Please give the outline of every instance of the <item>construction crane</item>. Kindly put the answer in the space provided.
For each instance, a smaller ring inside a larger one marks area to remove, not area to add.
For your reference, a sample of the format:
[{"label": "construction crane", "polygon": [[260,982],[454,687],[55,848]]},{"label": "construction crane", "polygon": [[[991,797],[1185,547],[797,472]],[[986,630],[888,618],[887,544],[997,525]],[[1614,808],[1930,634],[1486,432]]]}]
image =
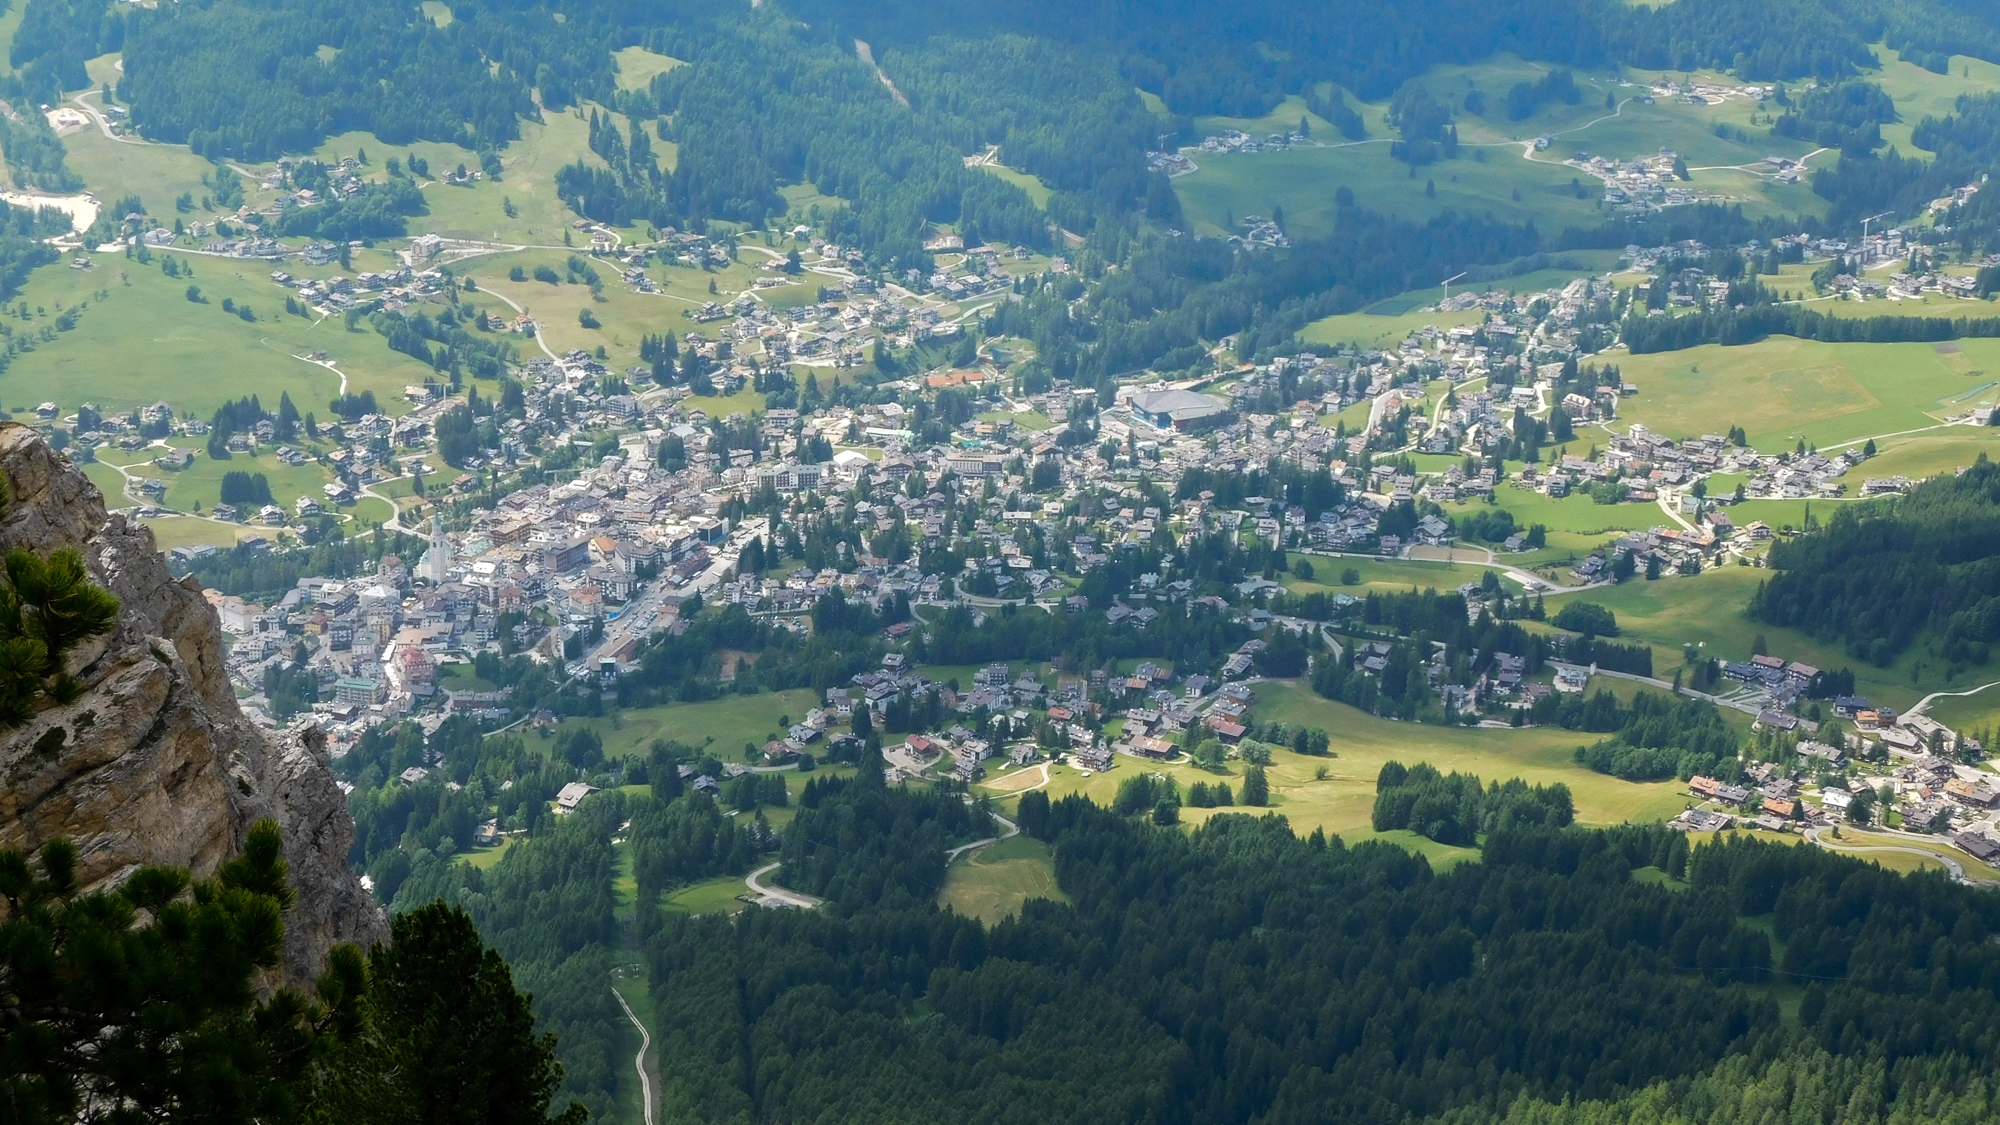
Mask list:
[{"label": "construction crane", "polygon": [[1470,271],[1466,271],[1452,277],[1448,278],[1443,281],[1443,296],[1440,301],[1448,301],[1449,297],[1449,286],[1452,282],[1461,279]]}]

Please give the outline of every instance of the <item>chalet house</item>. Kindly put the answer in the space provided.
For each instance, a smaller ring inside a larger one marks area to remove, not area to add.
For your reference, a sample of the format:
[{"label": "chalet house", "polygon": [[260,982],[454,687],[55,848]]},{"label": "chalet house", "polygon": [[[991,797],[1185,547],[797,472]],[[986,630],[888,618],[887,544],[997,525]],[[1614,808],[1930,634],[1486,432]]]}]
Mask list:
[{"label": "chalet house", "polygon": [[559,815],[566,815],[574,811],[585,798],[599,790],[583,782],[572,782],[565,785],[559,792],[556,799],[556,810]]}]

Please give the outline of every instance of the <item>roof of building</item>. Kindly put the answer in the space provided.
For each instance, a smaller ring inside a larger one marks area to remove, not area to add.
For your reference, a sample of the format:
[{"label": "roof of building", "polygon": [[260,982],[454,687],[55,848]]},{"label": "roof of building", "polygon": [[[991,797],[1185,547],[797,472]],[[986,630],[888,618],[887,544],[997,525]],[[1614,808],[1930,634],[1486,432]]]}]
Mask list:
[{"label": "roof of building", "polygon": [[1131,403],[1134,409],[1150,415],[1167,415],[1177,420],[1199,418],[1222,412],[1226,408],[1219,400],[1190,391],[1172,389],[1141,393],[1133,396]]}]

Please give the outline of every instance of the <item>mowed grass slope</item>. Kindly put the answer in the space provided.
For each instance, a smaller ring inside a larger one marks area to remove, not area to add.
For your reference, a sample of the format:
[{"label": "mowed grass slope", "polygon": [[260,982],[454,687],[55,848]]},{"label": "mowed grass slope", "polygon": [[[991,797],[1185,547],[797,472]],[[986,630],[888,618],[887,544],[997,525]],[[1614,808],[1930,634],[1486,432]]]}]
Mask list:
[{"label": "mowed grass slope", "polygon": [[[1476,857],[1476,851],[1445,846],[1407,832],[1375,833],[1371,823],[1376,777],[1386,761],[1427,762],[1442,770],[1473,773],[1488,781],[1519,777],[1533,784],[1564,783],[1571,788],[1580,823],[1597,825],[1668,820],[1691,802],[1676,782],[1630,783],[1587,770],[1572,759],[1576,747],[1601,737],[1551,728],[1520,730],[1450,728],[1384,720],[1317,696],[1301,681],[1259,683],[1253,717],[1321,727],[1331,732],[1334,757],[1318,758],[1277,750],[1267,771],[1272,795],[1269,808],[1181,809],[1182,821],[1195,825],[1221,813],[1280,813],[1301,835],[1319,827],[1351,843],[1380,838],[1421,853],[1442,866]],[[1111,804],[1122,781],[1140,772],[1164,772],[1185,792],[1193,782],[1224,783],[1240,794],[1244,763],[1231,761],[1227,775],[1213,774],[1189,764],[1159,765],[1121,757],[1113,770],[1088,776],[1069,766],[1051,767],[1050,799],[1080,792],[1105,807]],[[997,777],[991,792],[1011,798],[1020,790]]]},{"label": "mowed grass slope", "polygon": [[[162,271],[159,254],[151,265],[115,254],[97,254],[89,271],[52,263],[34,272],[13,307],[29,306],[31,320],[11,319],[16,333],[52,322],[61,310],[88,303],[73,329],[16,358],[0,378],[0,392],[9,407],[54,400],[68,412],[87,400],[107,411],[133,409],[161,400],[206,418],[223,402],[254,394],[270,409],[288,392],[301,412],[313,411],[328,421],[328,404],[341,387],[338,374],[294,357],[324,349],[349,377],[349,391],[373,390],[385,411],[402,413],[404,386],[423,382],[430,368],[391,350],[373,330],[347,331],[339,319],[317,322],[284,313],[285,291],[268,281],[268,264],[173,254],[194,275],[170,278]],[[253,308],[256,320],[249,323],[220,307],[224,298]],[[200,305],[185,298],[188,285],[197,285],[208,302]]]},{"label": "mowed grass slope", "polygon": [[[1751,123],[1755,103],[1738,97],[1703,106],[1670,101],[1645,106],[1636,101],[1656,75],[1632,71],[1629,82],[1578,70],[1579,102],[1546,104],[1524,120],[1508,119],[1505,94],[1517,82],[1537,82],[1551,67],[1502,54],[1476,64],[1437,67],[1410,82],[1453,108],[1461,144],[1457,158],[1412,170],[1390,156],[1390,142],[1399,135],[1386,119],[1389,102],[1361,103],[1349,99],[1368,125],[1369,139],[1348,142],[1323,120],[1305,113],[1303,99],[1294,95],[1262,119],[1198,117],[1196,127],[1207,134],[1237,128],[1257,136],[1294,129],[1305,117],[1319,146],[1252,154],[1192,153],[1201,170],[1174,180],[1184,208],[1198,233],[1213,233],[1252,213],[1268,216],[1281,205],[1294,236],[1321,236],[1331,228],[1336,188],[1347,186],[1363,206],[1419,220],[1450,210],[1515,222],[1535,221],[1545,232],[1570,224],[1594,225],[1603,220],[1600,182],[1560,163],[1579,151],[1623,160],[1673,148],[1697,169],[1692,187],[1742,205],[1750,215],[1820,214],[1826,205],[1804,185],[1786,185],[1732,168],[1757,162],[1769,154],[1803,156],[1813,145],[1772,136],[1764,125]],[[1528,158],[1521,143],[1547,133],[1554,139],[1548,150]],[[1481,93],[1486,105],[1478,115],[1464,109],[1467,93]],[[1702,73],[1696,79],[1721,85],[1739,84],[1726,76]]]},{"label": "mowed grass slope", "polygon": [[783,692],[726,697],[720,700],[624,710],[614,717],[587,718],[569,717],[552,727],[525,734],[531,747],[543,743],[540,734],[545,731],[553,738],[574,727],[589,727],[603,740],[606,758],[646,754],[653,739],[675,740],[698,749],[706,745],[722,761],[741,761],[743,745],[747,742],[760,746],[768,739],[784,735],[781,719],[788,718],[794,723],[802,721],[809,710],[818,705],[815,692],[797,689]]},{"label": "mowed grass slope", "polygon": [[1905,155],[1929,159],[1929,154],[1911,144],[1911,131],[1925,116],[1942,117],[1953,113],[1958,96],[2000,91],[2000,65],[1964,55],[1952,55],[1946,75],[1937,74],[1902,58],[1901,53],[1884,45],[1876,45],[1873,49],[1882,63],[1881,69],[1869,77],[1894,99],[1901,121],[1881,126],[1882,138]]},{"label": "mowed grass slope", "polygon": [[1552,616],[1568,597],[1599,604],[1614,611],[1620,628],[1620,643],[1647,643],[1653,645],[1655,676],[1667,680],[1681,664],[1683,645],[1696,645],[1704,658],[1744,661],[1751,657],[1757,637],[1764,637],[1769,654],[1828,670],[1848,668],[1855,673],[1857,693],[1881,704],[1905,708],[1932,690],[1961,690],[2000,676],[1974,671],[1953,684],[1944,680],[1945,667],[1914,649],[1883,669],[1848,656],[1839,641],[1823,642],[1804,632],[1755,621],[1744,612],[1759,585],[1770,577],[1769,570],[1731,566],[1690,577],[1668,577],[1651,583],[1638,578],[1619,585],[1547,598],[1547,609]]},{"label": "mowed grass slope", "polygon": [[1794,446],[1800,439],[1823,448],[1938,425],[1946,416],[1993,403],[2000,374],[2000,339],[1968,339],[1941,346],[1927,343],[1825,343],[1776,336],[1744,346],[1707,345],[1680,351],[1621,357],[1619,365],[1626,379],[1639,385],[1639,394],[1620,403],[1621,422],[1640,423],[1674,437],[1726,432],[1732,424],[1745,427],[1752,445],[1767,452]]},{"label": "mowed grass slope", "polygon": [[985,848],[961,855],[947,870],[944,885],[938,896],[938,904],[992,925],[1013,914],[1030,898],[1069,901],[1056,883],[1052,855],[1046,843],[1025,835],[1018,835]]}]

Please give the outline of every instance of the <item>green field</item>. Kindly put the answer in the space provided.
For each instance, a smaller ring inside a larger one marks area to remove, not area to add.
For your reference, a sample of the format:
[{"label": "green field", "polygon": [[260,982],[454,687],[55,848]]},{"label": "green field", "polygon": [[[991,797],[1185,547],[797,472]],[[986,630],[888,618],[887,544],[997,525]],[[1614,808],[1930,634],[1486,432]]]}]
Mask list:
[{"label": "green field", "polygon": [[495,866],[516,841],[516,837],[503,837],[500,845],[484,848],[476,847],[467,849],[459,854],[463,861],[474,868],[489,869]]},{"label": "green field", "polygon": [[[1280,752],[1271,770],[1274,810],[1291,816],[1295,823],[1320,824],[1352,841],[1373,834],[1368,826],[1377,772],[1386,761],[1427,762],[1444,771],[1458,770],[1496,781],[1518,776],[1534,785],[1561,781],[1572,788],[1579,822],[1599,825],[1667,819],[1689,803],[1676,782],[1631,783],[1587,770],[1572,761],[1576,745],[1595,740],[1593,736],[1552,728],[1519,730],[1469,729],[1391,722],[1321,698],[1300,682],[1259,683],[1252,713],[1257,719],[1323,727],[1333,734],[1334,759],[1319,759]],[[1329,766],[1329,781],[1315,781],[1316,769]]]},{"label": "green field", "polygon": [[[593,351],[604,346],[614,372],[638,363],[642,336],[700,330],[713,339],[733,322],[725,321],[698,326],[682,314],[712,300],[726,303],[751,286],[758,273],[752,268],[767,257],[753,250],[743,250],[741,262],[719,270],[706,271],[684,266],[653,266],[648,272],[662,292],[648,294],[634,291],[618,277],[618,265],[602,259],[589,263],[602,280],[600,300],[586,285],[565,282],[553,285],[532,279],[536,266],[546,266],[567,277],[567,260],[579,252],[556,249],[523,251],[479,258],[460,268],[490,296],[467,295],[464,300],[492,314],[513,317],[512,307],[490,295],[502,295],[534,317],[543,339],[558,354],[574,349]],[[818,278],[757,292],[762,300],[776,304],[789,295],[806,302],[817,299]],[[579,315],[586,309],[601,324],[598,328],[583,328]],[[533,340],[522,340],[524,353],[541,354]],[[527,280],[510,281],[510,270],[519,267]],[[718,292],[708,292],[712,281]]]},{"label": "green field", "polygon": [[1901,59],[1900,52],[1879,43],[1873,49],[1882,63],[1880,71],[1869,77],[1894,99],[1901,121],[1881,126],[1882,137],[1905,155],[1929,159],[1930,155],[1911,144],[1912,128],[1926,116],[1943,117],[1954,112],[1957,96],[2000,91],[2000,64],[1957,54],[1951,57],[1948,74],[1940,75]]},{"label": "green field", "polygon": [[1865,478],[1903,476],[1916,480],[1949,472],[1973,463],[1982,452],[1990,458],[2000,453],[2000,432],[1990,428],[1954,427],[1924,434],[1878,442],[1879,455],[1853,472]]},{"label": "green field", "polygon": [[1942,696],[1933,701],[1927,712],[1933,718],[1957,730],[1969,733],[1990,728],[2000,731],[2000,683],[2000,667],[1991,666],[1974,670],[1969,677],[1970,683],[1958,690],[1968,690],[1990,684],[1974,694],[1958,696]]},{"label": "green field", "polygon": [[1792,447],[1800,438],[1824,448],[1938,425],[1945,416],[1995,402],[2000,368],[2000,339],[1966,339],[1947,346],[1924,343],[1866,344],[1822,343],[1781,336],[1738,347],[1707,345],[1681,351],[1622,357],[1619,364],[1626,379],[1639,385],[1639,395],[1620,403],[1620,418],[1675,437],[1726,432],[1731,425],[1743,425],[1753,446],[1768,451]]},{"label": "green field", "polygon": [[612,52],[617,69],[617,83],[621,90],[643,90],[648,88],[653,77],[686,64],[681,60],[649,51],[642,47],[632,46]]},{"label": "green field", "polygon": [[[1560,163],[1578,151],[1618,158],[1650,155],[1664,146],[1682,153],[1695,171],[1692,186],[1742,204],[1750,215],[1822,213],[1825,205],[1804,185],[1786,185],[1731,169],[1773,153],[1798,157],[1815,146],[1769,135],[1761,125],[1752,126],[1753,103],[1741,98],[1705,106],[1667,102],[1645,106],[1631,99],[1645,87],[1585,72],[1575,74],[1582,97],[1577,105],[1550,104],[1521,122],[1506,119],[1504,94],[1515,82],[1539,80],[1550,68],[1503,54],[1477,64],[1440,66],[1411,81],[1454,108],[1461,145],[1457,158],[1412,170],[1390,156],[1390,142],[1397,134],[1385,121],[1388,101],[1356,105],[1369,129],[1369,140],[1346,142],[1325,122],[1304,113],[1304,101],[1294,95],[1263,119],[1197,118],[1197,128],[1208,133],[1235,128],[1258,136],[1294,128],[1305,117],[1319,146],[1250,154],[1191,153],[1200,169],[1174,181],[1184,209],[1198,232],[1213,234],[1252,213],[1268,216],[1282,205],[1293,236],[1321,236],[1331,229],[1336,188],[1349,187],[1363,206],[1421,220],[1447,210],[1483,214],[1508,222],[1535,221],[1544,231],[1601,222],[1601,183]],[[1545,133],[1555,138],[1548,151],[1525,158],[1521,142]],[[1464,97],[1476,89],[1487,99],[1483,116],[1463,111]],[[1748,142],[1718,136],[1717,126],[1748,130]],[[1608,92],[1622,103],[1615,114],[1604,105]],[[1700,80],[1733,85],[1734,79],[1703,74]]]},{"label": "green field", "polygon": [[[1323,318],[1304,327],[1299,337],[1307,343],[1356,345],[1367,349],[1390,346],[1428,325],[1442,329],[1481,323],[1488,313],[1482,309],[1451,311],[1424,311],[1447,296],[1443,286],[1413,291],[1376,303],[1361,311]],[[1539,269],[1508,278],[1452,285],[1452,292],[1490,292],[1529,293],[1558,288],[1579,277],[1597,276],[1615,266],[1619,251],[1571,251],[1561,256],[1577,265],[1576,269]]]},{"label": "green field", "polygon": [[1018,835],[985,848],[963,854],[947,869],[944,886],[938,897],[938,904],[992,925],[1015,913],[1030,897],[1069,901],[1056,884],[1051,853],[1046,843],[1025,835]]},{"label": "green field", "polygon": [[[500,152],[503,171],[500,182],[485,180],[465,187],[449,187],[441,177],[460,164],[479,169],[478,152],[452,143],[423,141],[391,146],[372,133],[355,131],[331,136],[309,155],[326,162],[366,154],[365,176],[381,179],[390,156],[402,159],[412,152],[427,161],[433,180],[425,181],[424,192],[430,213],[409,219],[410,234],[433,232],[455,239],[487,239],[516,244],[559,246],[572,235],[575,217],[554,193],[553,180],[558,168],[578,160],[602,167],[602,160],[588,149],[588,113],[595,108],[601,117],[611,111],[591,104],[582,108],[543,114],[543,120],[522,120],[520,138]],[[664,167],[674,167],[677,146],[656,140],[654,149]],[[171,170],[170,156],[150,156],[161,168]],[[153,146],[191,159],[185,149]],[[259,174],[272,171],[274,164],[251,165]],[[625,129],[630,125],[623,115],[609,114]],[[79,135],[66,139],[76,153]],[[510,203],[516,215],[505,214]]]},{"label": "green field", "polygon": [[[1285,815],[1296,832],[1305,833],[1318,826],[1352,843],[1379,837],[1370,826],[1377,774],[1385,761],[1428,762],[1442,770],[1471,772],[1491,781],[1519,777],[1537,785],[1560,781],[1572,789],[1580,822],[1597,825],[1670,819],[1690,802],[1676,783],[1627,783],[1574,764],[1574,748],[1597,737],[1556,729],[1503,730],[1455,728],[1391,722],[1318,697],[1300,682],[1260,682],[1252,712],[1256,718],[1322,727],[1333,733],[1333,758],[1314,758],[1277,750],[1268,772],[1273,796],[1268,811]],[[1053,800],[1076,791],[1109,806],[1120,782],[1141,769],[1167,773],[1185,790],[1193,781],[1223,781],[1240,790],[1242,764],[1231,763],[1231,776],[1220,778],[1189,765],[1154,766],[1123,757],[1112,771],[1085,777],[1072,767],[1053,767],[1048,792]],[[1443,846],[1404,831],[1379,836],[1417,851],[1443,866],[1476,856],[1476,851]],[[1223,812],[1259,812],[1241,809],[1181,809],[1182,820],[1194,824]]]},{"label": "green field", "polygon": [[[723,761],[740,761],[743,743],[761,744],[784,733],[780,718],[789,717],[794,724],[803,720],[808,711],[818,705],[818,697],[810,690],[798,689],[783,692],[730,697],[708,702],[625,710],[612,717],[589,718],[569,717],[552,727],[540,728],[552,737],[575,726],[586,726],[596,731],[603,741],[606,758],[646,753],[653,739],[675,740],[696,748],[713,742],[712,752]],[[530,746],[541,740],[530,736]]]},{"label": "green field", "polygon": [[664,909],[675,913],[690,914],[722,913],[734,915],[747,906],[736,896],[751,893],[744,878],[725,876],[693,884],[666,897],[662,904]]},{"label": "green field", "polygon": [[161,475],[170,482],[166,498],[167,506],[186,512],[211,510],[220,499],[221,480],[226,472],[237,471],[263,474],[269,482],[274,502],[291,513],[293,502],[302,495],[323,500],[322,487],[332,479],[327,471],[313,461],[297,467],[285,465],[271,456],[236,453],[227,461],[214,460],[200,453],[191,467],[179,473]]},{"label": "green field", "polygon": [[1866,849],[1887,847],[1915,849],[1950,858],[1958,862],[1973,881],[1985,883],[2000,883],[2000,871],[1978,860],[1943,840],[1916,840],[1901,836],[1853,830],[1843,825],[1839,841],[1824,835],[1822,845],[1865,861],[1879,864],[1889,870],[1903,872],[1944,868],[1942,860],[1929,860],[1903,852],[1871,851]]},{"label": "green field", "polygon": [[979,166],[984,170],[1023,189],[1038,208],[1046,209],[1053,191],[1037,176],[1012,169],[1002,165],[988,163]]},{"label": "green field", "polygon": [[[158,549],[165,551],[175,547],[207,544],[228,548],[243,534],[262,533],[255,529],[193,517],[167,517],[144,521],[154,533]],[[115,507],[121,502],[112,497],[110,503]]]},{"label": "green field", "polygon": [[[1879,668],[1848,656],[1838,642],[1824,643],[1796,630],[1763,624],[1747,617],[1742,611],[1769,572],[1758,568],[1733,566],[1703,572],[1700,576],[1667,578],[1651,583],[1635,579],[1614,587],[1593,589],[1576,597],[1606,606],[1616,614],[1623,643],[1646,642],[1655,646],[1654,675],[1666,680],[1682,662],[1682,646],[1697,645],[1705,658],[1747,661],[1759,633],[1765,637],[1770,654],[1825,669],[1851,668],[1856,678],[1856,692],[1875,702],[1903,708],[1933,690],[1963,690],[1989,679],[1976,670],[1953,684],[1943,681],[1944,668],[1915,650],[1906,652],[1889,668]],[[1552,615],[1560,604],[1552,594],[1548,609]]]},{"label": "green field", "polygon": [[[9,407],[54,400],[67,412],[89,400],[105,411],[136,408],[160,400],[207,418],[224,401],[255,394],[268,409],[288,392],[301,412],[315,411],[327,419],[327,404],[341,388],[338,374],[294,356],[324,349],[348,376],[349,391],[373,390],[385,410],[398,413],[407,408],[402,389],[430,374],[430,368],[389,349],[381,335],[365,328],[350,333],[338,319],[314,322],[284,313],[285,291],[270,283],[266,264],[173,254],[194,276],[167,277],[158,263],[147,266],[115,254],[99,254],[89,271],[53,264],[34,271],[15,306],[28,305],[32,319],[8,318],[16,332],[38,331],[66,308],[80,309],[74,328],[16,358],[0,378],[0,392]],[[248,323],[219,307],[225,297],[254,309],[257,320]],[[184,294],[190,284],[198,285],[208,304],[190,303]]]}]

